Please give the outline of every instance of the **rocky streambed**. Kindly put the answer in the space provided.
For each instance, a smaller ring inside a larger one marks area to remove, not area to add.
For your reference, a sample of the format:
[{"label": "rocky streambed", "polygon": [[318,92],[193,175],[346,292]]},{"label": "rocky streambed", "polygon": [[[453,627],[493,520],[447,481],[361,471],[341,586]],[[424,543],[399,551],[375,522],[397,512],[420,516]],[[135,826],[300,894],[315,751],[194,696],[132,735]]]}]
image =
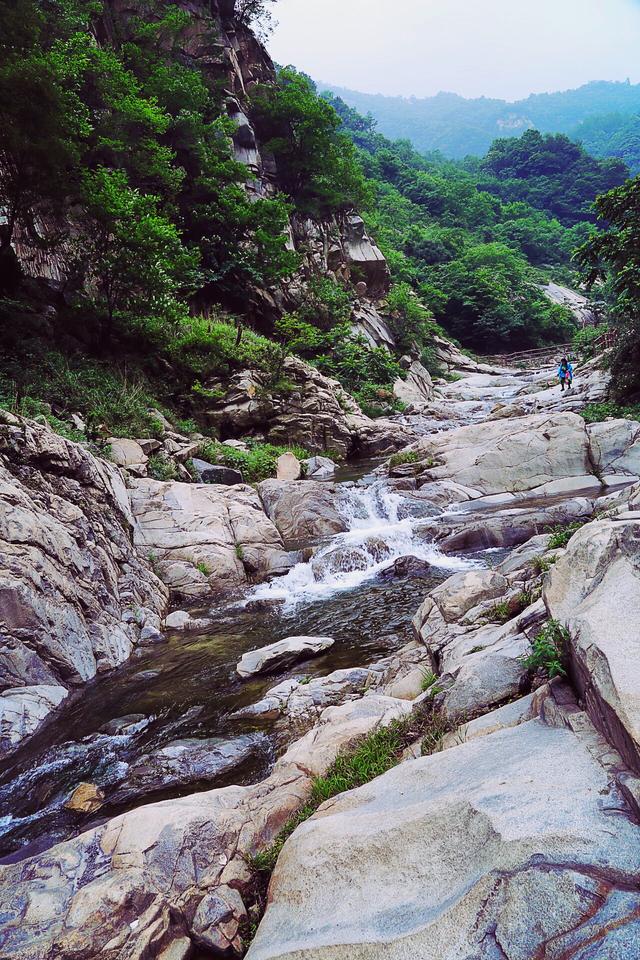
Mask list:
[{"label": "rocky streambed", "polygon": [[[630,624],[640,622],[640,424],[619,420],[587,427],[575,409],[602,390],[602,374],[586,372],[570,400],[549,389],[550,370],[518,375],[474,368],[405,420],[414,438],[403,455],[341,483],[267,481],[255,490],[131,480],[77,448],[17,419],[2,428],[5,511],[4,618],[2,742],[6,753],[0,790],[5,836],[0,956],[25,960],[57,957],[180,960],[245,953],[253,881],[249,858],[272,841],[340,751],[380,726],[434,702],[451,732],[436,744],[417,741],[397,769],[327,803],[286,843],[272,879],[267,909],[248,954],[251,958],[421,957],[636,957],[640,909],[638,639]],[[289,636],[331,637],[319,656],[246,680],[235,672],[240,655]],[[547,682],[525,663],[539,632],[556,621],[563,629],[566,678]],[[180,633],[163,627],[169,596],[191,614],[165,621],[194,627]],[[558,545],[548,529],[569,523],[581,529]]]}]

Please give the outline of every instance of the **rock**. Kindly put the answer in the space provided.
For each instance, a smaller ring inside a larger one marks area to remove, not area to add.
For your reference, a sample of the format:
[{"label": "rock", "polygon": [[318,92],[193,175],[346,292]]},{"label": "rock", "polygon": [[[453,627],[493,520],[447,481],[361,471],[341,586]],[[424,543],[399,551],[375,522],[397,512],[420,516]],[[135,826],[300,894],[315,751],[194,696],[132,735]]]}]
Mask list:
[{"label": "rock", "polygon": [[157,630],[167,602],[167,591],[134,547],[135,525],[122,475],[114,465],[97,458],[83,448],[26,419],[0,415],[0,617],[2,641],[0,648],[0,702],[4,720],[0,724],[0,754],[14,748],[40,725],[67,694],[68,690],[127,660],[146,626]]},{"label": "rock", "polygon": [[285,541],[293,541],[314,539],[342,532],[347,529],[346,521],[338,509],[339,499],[337,488],[331,484],[309,481],[301,484],[294,481],[266,480],[258,484],[258,491],[267,515],[275,525]]},{"label": "rock", "polygon": [[398,378],[393,385],[393,390],[396,397],[404,403],[415,408],[420,409],[426,405],[433,399],[434,393],[433,383],[430,375],[420,361],[404,356],[401,360],[401,364],[406,370],[406,379]]},{"label": "rock", "polygon": [[231,485],[242,484],[244,479],[241,471],[224,466],[217,465],[213,465],[197,458],[192,458],[192,463],[200,482],[212,484]]},{"label": "rock", "polygon": [[442,748],[447,749],[478,738],[488,736],[497,731],[511,728],[529,720],[534,716],[533,704],[534,694],[529,694],[484,715],[463,724],[453,732],[446,734],[442,742]]},{"label": "rock", "polygon": [[600,423],[590,424],[587,428],[590,440],[593,460],[601,474],[640,477],[640,423],[625,419],[616,419]]},{"label": "rock", "polygon": [[191,738],[173,741],[165,746],[141,757],[130,764],[125,780],[110,799],[113,803],[131,802],[147,795],[171,789],[210,782],[221,776],[229,774],[256,753],[265,748],[265,737],[261,734],[248,734],[231,740],[220,738],[199,739]]},{"label": "rock", "polygon": [[46,684],[11,688],[0,693],[0,755],[9,752],[24,739],[34,733],[56,708],[61,704],[68,694],[68,690],[60,685]]},{"label": "rock", "polygon": [[77,413],[73,413],[70,415],[70,419],[74,427],[81,432],[84,433],[86,432],[86,424],[82,417]]},{"label": "rock", "polygon": [[140,479],[132,481],[130,493],[133,512],[137,520],[136,541],[141,551],[152,557],[158,574],[176,597],[191,599],[210,596],[213,590],[223,591],[247,582],[249,570],[253,579],[264,579],[274,572],[289,569],[297,560],[285,552],[280,534],[272,522],[265,515],[257,492],[248,486],[227,487]]},{"label": "rock", "polygon": [[214,951],[218,955],[226,955],[243,956],[243,942],[239,932],[240,925],[246,920],[247,914],[241,895],[235,890],[226,885],[220,885],[215,892],[206,894],[197,907],[191,927],[196,944]]},{"label": "rock", "polygon": [[294,481],[300,478],[302,471],[301,463],[292,453],[286,452],[277,458],[276,471],[276,476],[279,481]]},{"label": "rock", "polygon": [[180,631],[203,630],[213,625],[213,621],[207,618],[194,618],[186,611],[182,610],[178,610],[173,612],[165,618],[164,624],[166,629]]},{"label": "rock", "polygon": [[587,432],[582,418],[572,413],[554,413],[519,418],[514,421],[496,420],[459,428],[416,443],[413,448],[424,458],[423,462],[436,464],[426,467],[424,480],[450,480],[478,491],[482,495],[510,492],[532,491],[554,480],[577,476],[593,476]]},{"label": "rock", "polygon": [[422,560],[414,556],[406,556],[394,560],[392,564],[381,570],[378,574],[378,579],[385,580],[400,578],[427,578],[433,575],[433,564],[428,561]]},{"label": "rock", "polygon": [[126,469],[135,475],[142,476],[146,473],[146,465],[148,461],[148,457],[138,442],[132,439],[116,438],[111,438],[107,439],[110,449],[110,458],[116,464]]},{"label": "rock", "polygon": [[374,456],[378,453],[393,452],[417,438],[408,426],[389,421],[374,421],[364,415],[356,402],[337,381],[327,377],[297,357],[290,357],[285,361],[283,373],[294,389],[285,395],[274,396],[269,393],[267,375],[258,371],[242,371],[228,378],[208,381],[206,387],[223,395],[221,400],[212,402],[208,414],[209,423],[223,434],[260,434],[269,442],[287,446],[299,445],[318,455],[332,449],[344,458],[355,453]]},{"label": "rock", "polygon": [[[440,753],[404,763],[365,786],[327,801],[285,844],[272,877],[266,913],[248,953],[247,960],[269,960],[297,956],[325,960],[376,960],[383,954],[389,960],[427,956],[447,960],[484,957],[587,956],[610,956],[633,956],[637,949],[639,896],[629,890],[629,878],[640,875],[640,830],[620,790],[592,753],[590,735],[531,721]],[[613,828],[610,810],[617,810]]]},{"label": "rock", "polygon": [[228,440],[222,441],[222,445],[238,450],[242,452],[247,452],[249,449],[248,444],[244,441],[239,440],[235,439],[230,439]]},{"label": "rock", "polygon": [[[337,754],[356,738],[408,712],[408,704],[383,697],[373,696],[324,711],[319,729],[280,759],[267,781],[248,787],[232,786],[140,807],[18,863],[0,865],[0,884],[4,892],[0,928],[3,960],[33,960],[55,955],[62,960],[101,960],[119,955],[137,958],[147,956],[150,942],[160,942],[159,956],[171,957],[171,951],[183,951],[185,938],[196,935],[192,922],[202,898],[226,886],[240,884],[246,875],[246,859],[271,843],[288,820],[311,797],[312,781],[307,769],[323,776]],[[213,932],[203,921],[198,930]]]},{"label": "rock", "polygon": [[293,636],[244,654],[237,665],[236,669],[239,675],[244,678],[257,674],[273,672],[291,664],[320,654],[333,645],[335,641],[331,638],[325,637]]},{"label": "rock", "polygon": [[336,756],[349,745],[381,726],[386,726],[393,721],[411,713],[411,704],[406,701],[374,693],[363,698],[349,701],[338,706],[331,706],[323,711],[317,724],[303,737],[290,746],[279,762],[284,765],[292,764],[313,776],[324,776]]},{"label": "rock", "polygon": [[100,809],[104,802],[104,793],[99,787],[91,783],[81,782],[73,791],[71,795],[65,804],[65,808],[74,812],[85,813],[92,813]]},{"label": "rock", "polygon": [[305,730],[315,722],[326,707],[340,704],[364,693],[371,681],[373,674],[368,668],[351,668],[336,671],[324,677],[313,678],[308,682],[302,682],[298,679],[287,679],[270,690],[259,702],[238,711],[233,716],[238,718],[253,717],[282,721],[287,727],[292,726],[298,731]]},{"label": "rock", "polygon": [[305,478],[319,480],[327,479],[334,476],[337,467],[334,461],[329,458],[318,455],[301,461],[305,468]]},{"label": "rock", "polygon": [[592,522],[581,529],[571,539],[565,553],[553,567],[545,584],[544,597],[550,616],[567,626],[570,638],[569,651],[573,676],[593,721],[616,747],[633,769],[640,770],[640,635],[635,627],[640,621],[640,519],[626,519],[624,514],[618,518]]},{"label": "rock", "polygon": [[99,732],[112,736],[130,735],[138,732],[147,727],[151,722],[152,718],[148,717],[144,714],[131,714],[119,718],[115,718],[102,726]]},{"label": "rock", "polygon": [[153,438],[140,438],[135,441],[140,447],[146,456],[148,456],[156,452],[161,449],[162,445],[161,441]]}]

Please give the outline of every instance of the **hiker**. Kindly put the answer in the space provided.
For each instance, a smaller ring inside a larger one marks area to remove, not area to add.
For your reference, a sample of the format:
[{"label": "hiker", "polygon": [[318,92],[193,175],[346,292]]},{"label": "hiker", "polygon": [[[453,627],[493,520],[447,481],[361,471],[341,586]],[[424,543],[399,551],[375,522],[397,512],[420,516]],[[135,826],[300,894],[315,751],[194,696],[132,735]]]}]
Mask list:
[{"label": "hiker", "polygon": [[560,381],[562,393],[565,389],[565,385],[570,390],[572,386],[573,374],[573,368],[571,363],[566,358],[562,358],[561,364],[558,369],[558,377]]}]

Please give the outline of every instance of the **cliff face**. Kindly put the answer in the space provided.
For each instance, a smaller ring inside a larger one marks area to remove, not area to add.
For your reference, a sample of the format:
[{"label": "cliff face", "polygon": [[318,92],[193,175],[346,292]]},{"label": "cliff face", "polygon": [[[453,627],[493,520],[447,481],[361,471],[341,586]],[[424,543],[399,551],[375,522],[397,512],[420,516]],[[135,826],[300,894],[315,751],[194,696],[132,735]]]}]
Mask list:
[{"label": "cliff face", "polygon": [[[324,276],[343,282],[353,292],[353,322],[373,345],[393,345],[393,339],[381,313],[381,302],[389,288],[389,270],[383,255],[367,233],[364,222],[355,210],[323,219],[310,219],[294,213],[290,217],[289,246],[301,256],[301,267],[295,276],[272,288],[253,287],[242,291],[233,306],[237,310],[239,302],[251,323],[265,330],[284,312],[294,310],[304,299],[306,285],[312,277]],[[275,67],[265,48],[247,26],[236,19],[233,0],[181,0],[176,6],[189,14],[189,23],[179,42],[178,57],[186,64],[198,67],[211,82],[222,86],[224,108],[236,126],[232,139],[233,154],[247,169],[246,189],[251,198],[273,197],[280,189],[277,164],[258,139],[252,116],[250,96],[256,85],[275,82]],[[29,242],[28,237],[18,235],[14,247],[26,275],[63,284],[69,273],[70,255],[64,243],[51,248]],[[95,29],[96,42],[116,46],[127,33],[127,22],[140,15],[144,4],[139,0],[108,0],[102,17]],[[72,222],[52,223],[44,215],[35,227],[42,237],[73,234],[76,229]],[[206,292],[197,298],[197,307],[204,310],[211,305]]]}]

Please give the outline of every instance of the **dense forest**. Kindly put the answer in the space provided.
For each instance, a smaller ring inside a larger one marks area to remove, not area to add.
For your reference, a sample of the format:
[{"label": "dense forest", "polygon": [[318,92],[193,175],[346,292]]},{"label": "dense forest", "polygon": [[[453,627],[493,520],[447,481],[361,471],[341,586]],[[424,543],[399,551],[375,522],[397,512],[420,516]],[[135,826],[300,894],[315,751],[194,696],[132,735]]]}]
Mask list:
[{"label": "dense forest", "polygon": [[[523,100],[512,102],[488,98],[466,99],[454,93],[440,93],[436,96],[422,99],[384,96],[379,94],[366,94],[326,84],[321,86],[342,98],[347,104],[364,114],[370,113],[378,122],[380,131],[392,139],[408,139],[422,153],[440,150],[446,156],[460,159],[468,155],[483,156],[496,138],[519,135],[529,129],[536,129],[543,133],[564,133],[575,139],[584,139],[588,147],[588,135],[580,126],[592,118],[602,118],[612,114],[628,119],[640,111],[640,84],[601,81],[587,84],[575,90],[532,95]],[[615,150],[594,156],[623,156]],[[639,156],[636,149],[633,154],[635,166]]]},{"label": "dense forest", "polygon": [[603,115],[596,115],[584,120],[572,133],[573,139],[579,141],[590,154],[598,158],[612,157],[623,160],[634,175],[640,172],[640,113],[629,115],[621,113],[611,113]]},{"label": "dense forest", "polygon": [[[193,16],[173,5],[147,0],[125,17],[90,0],[19,0],[0,6],[0,204],[5,216],[0,232],[0,405],[29,414],[41,414],[72,435],[67,416],[82,410],[93,434],[140,435],[151,427],[149,409],[171,409],[173,416],[197,423],[214,395],[206,383],[250,366],[263,371],[273,396],[291,389],[283,374],[284,357],[295,353],[342,382],[372,415],[401,407],[376,400],[403,373],[398,357],[409,350],[437,373],[432,347],[434,333],[443,331],[474,350],[491,351],[569,340],[574,328],[569,312],[547,300],[540,287],[549,277],[572,279],[572,251],[596,232],[591,205],[598,194],[620,186],[627,172],[622,163],[595,161],[568,139],[531,133],[517,141],[497,141],[484,160],[458,163],[418,153],[406,140],[392,142],[337,96],[319,96],[312,80],[288,67],[276,78],[263,63],[244,103],[262,150],[274,168],[266,189],[252,187],[252,173],[234,156],[238,103],[230,103],[223,70],[193,53]],[[397,345],[397,355],[367,343],[350,328],[354,283],[301,271],[303,255],[288,242],[291,218],[326,224],[354,210],[360,212],[388,261],[392,283],[382,304]],[[256,43],[246,27],[264,12],[264,3],[237,3],[232,14],[247,43]],[[219,20],[198,13],[198,49],[217,50]],[[295,304],[260,312],[255,302],[285,302],[279,291],[297,289]],[[48,262],[50,279],[38,281],[24,265]]]}]

